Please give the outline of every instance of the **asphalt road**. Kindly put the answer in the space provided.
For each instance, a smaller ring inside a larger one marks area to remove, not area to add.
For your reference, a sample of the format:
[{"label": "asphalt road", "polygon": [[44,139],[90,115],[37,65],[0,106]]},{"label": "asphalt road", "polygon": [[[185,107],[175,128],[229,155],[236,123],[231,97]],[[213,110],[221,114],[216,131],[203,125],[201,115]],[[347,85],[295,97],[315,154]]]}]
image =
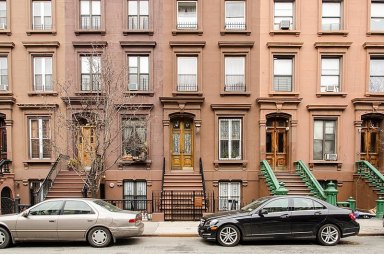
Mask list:
[{"label": "asphalt road", "polygon": [[129,254],[138,253],[159,254],[190,253],[194,254],[211,253],[225,254],[228,253],[234,254],[241,253],[258,253],[279,254],[283,253],[306,254],[313,254],[317,253],[326,254],[330,253],[339,254],[343,253],[350,254],[354,253],[363,254],[382,254],[384,249],[384,236],[368,236],[366,237],[358,236],[342,239],[338,246],[328,247],[320,246],[314,241],[268,241],[260,241],[246,242],[231,248],[218,246],[214,243],[205,241],[197,237],[146,237],[134,238],[120,241],[110,247],[99,249],[92,248],[86,242],[76,243],[21,243],[8,249],[0,250],[0,254],[8,253],[13,254],[25,253],[26,254],[43,254],[47,253],[62,254],[89,254],[87,253],[98,254],[104,253],[113,254]]}]

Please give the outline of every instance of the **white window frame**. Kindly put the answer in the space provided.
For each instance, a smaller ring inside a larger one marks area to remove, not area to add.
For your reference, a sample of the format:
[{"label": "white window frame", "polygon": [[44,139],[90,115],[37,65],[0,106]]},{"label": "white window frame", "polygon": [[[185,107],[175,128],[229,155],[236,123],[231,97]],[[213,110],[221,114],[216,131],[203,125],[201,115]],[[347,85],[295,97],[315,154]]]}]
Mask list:
[{"label": "white window frame", "polygon": [[[52,12],[52,2],[50,1],[44,0],[39,0],[35,1],[32,1],[32,29],[35,30],[52,30],[53,21]],[[49,3],[50,11],[49,15],[47,14],[46,16],[44,5]],[[41,15],[39,15],[35,14],[35,6],[38,5],[39,5]],[[35,21],[35,17],[40,17],[41,22],[40,24],[36,24]],[[45,18],[50,18],[50,24],[46,24],[45,19]]]},{"label": "white window frame", "polygon": [[3,30],[8,29],[8,16],[7,18],[8,12],[8,1],[4,0],[1,0],[0,2],[0,6],[1,5],[5,7],[5,10],[1,10],[4,12],[5,16],[0,16],[0,30]]},{"label": "white window frame", "polygon": [[[150,59],[149,55],[134,55],[130,54],[132,55],[128,55],[128,90],[148,91],[149,89],[150,79],[150,75],[149,71],[150,67],[150,62],[149,64]],[[132,66],[131,58],[133,61],[133,58],[136,58],[136,66]],[[138,82],[132,82],[132,80],[131,76],[136,76],[136,81]],[[137,88],[133,89],[135,85],[136,87]],[[146,62],[145,64],[145,60],[146,58]]]},{"label": "white window frame", "polygon": [[[231,118],[227,117],[229,118],[220,118],[219,121],[219,160],[242,160],[242,142],[243,144],[242,135],[242,118]],[[234,139],[233,136],[233,122],[239,122],[239,139]],[[232,149],[234,140],[239,142],[239,153],[237,157],[233,157],[232,154]],[[222,130],[221,125],[222,127],[223,122],[228,122],[228,135],[227,139],[222,138]],[[224,157],[222,154],[222,149],[221,141],[228,141],[228,149],[227,154],[228,152],[228,157]]]},{"label": "white window frame", "polygon": [[[341,0],[339,1],[331,1],[323,0],[322,3],[322,10],[321,25],[321,29],[324,31],[338,31],[342,29],[343,19],[343,3]],[[330,10],[331,8],[334,9],[337,4],[339,5],[339,11],[338,15],[329,15],[325,13],[325,7],[328,6]],[[331,20],[332,19],[338,19],[338,23],[334,23],[328,24],[330,23],[323,23],[327,20]]]},{"label": "white window frame", "polygon": [[[81,91],[100,91],[101,87],[100,76],[101,78],[101,56],[99,55],[80,55],[80,79]],[[84,72],[87,70],[83,70],[83,63],[86,64],[85,59],[86,58],[88,59],[89,67],[89,72]],[[83,84],[84,81],[82,77],[86,75],[89,75],[89,84]]]},{"label": "white window frame", "polygon": [[[177,56],[177,91],[186,92],[194,92],[198,91],[198,70],[199,66],[198,60],[198,56],[179,55],[181,56]],[[188,69],[190,70],[185,73],[181,73],[181,66],[183,63],[183,59],[189,59],[194,60],[194,68]],[[190,76],[190,79],[186,76]]]},{"label": "white window frame", "polygon": [[[245,92],[246,90],[246,79],[245,74],[246,66],[246,57],[244,56],[232,56],[228,55],[224,57],[225,71],[225,75],[224,90],[230,92]],[[229,60],[234,59],[234,58],[243,60],[242,61],[242,73],[235,73],[236,71],[231,70],[233,66],[231,65],[235,64]]]},{"label": "white window frame", "polygon": [[[128,8],[127,12],[128,14],[128,30],[148,30],[149,28],[149,0],[127,0],[127,4]],[[143,8],[142,10],[142,3],[144,6],[146,2],[147,7],[146,8],[146,14]],[[136,3],[136,7],[134,9],[133,3]]]},{"label": "white window frame", "polygon": [[[286,56],[282,55],[274,55],[273,58],[273,79],[272,86],[273,92],[293,92],[294,90],[294,85],[295,81],[294,76],[295,70],[294,72],[295,64],[295,56],[289,55]],[[289,84],[286,85],[287,89],[280,88],[280,84],[276,84],[276,82],[274,81],[280,80],[279,77],[285,78],[290,78],[290,89],[288,89]],[[279,61],[285,61],[289,59],[291,67],[289,71],[287,70],[289,69],[283,70],[279,70],[278,66],[283,64],[283,63]]]},{"label": "white window frame", "polygon": [[[227,0],[229,1],[225,1],[225,29],[228,30],[245,30],[246,28],[246,3],[244,0],[242,1],[233,1]],[[230,5],[231,4],[242,4],[243,10],[243,16],[241,17],[228,17],[228,5]],[[238,20],[237,22],[230,22],[231,19]],[[242,21],[239,20],[243,19],[242,20]]]},{"label": "white window frame", "polygon": [[[50,159],[51,155],[48,157],[44,157],[44,141],[49,141],[49,146],[51,146],[51,129],[50,125],[51,123],[49,118],[47,117],[31,117],[28,119],[29,129],[29,158],[32,159]],[[37,158],[33,157],[32,146],[33,140],[37,140],[38,141],[39,151],[39,155]],[[38,133],[38,137],[33,139],[32,134],[32,123],[33,121],[37,121]],[[48,137],[44,138],[43,134],[43,123],[44,121],[48,121],[49,132],[47,134]],[[51,149],[51,148],[52,147],[48,148]]]},{"label": "white window frame", "polygon": [[[8,91],[9,87],[9,83],[8,66],[8,57],[6,56],[0,56],[0,91]],[[5,68],[2,68],[4,64]]]},{"label": "white window frame", "polygon": [[[321,59],[321,69],[320,88],[320,92],[337,92],[341,91],[341,82],[342,58],[339,56],[322,56]],[[337,69],[332,69],[329,67],[325,66],[327,60],[337,60],[338,64]],[[331,78],[333,77],[337,77],[337,83],[333,84],[325,84],[325,79],[327,78]]]},{"label": "white window frame", "polygon": [[[384,93],[384,56],[378,56],[372,55],[370,56],[369,75],[369,85],[368,89],[369,93]],[[373,61],[380,61],[381,70],[378,71],[381,73],[374,73],[373,75]]]},{"label": "white window frame", "polygon": [[241,182],[220,181],[219,184],[219,211],[238,210],[240,209],[241,197]]},{"label": "white window frame", "polygon": [[[325,118],[316,118],[314,119],[313,128],[313,156],[314,160],[324,160],[325,154],[337,154],[337,135],[338,123],[337,119]],[[321,158],[316,156],[315,151],[315,144],[316,140],[322,141],[321,142],[321,149],[322,151]],[[317,121],[322,123],[321,130],[321,137],[316,137],[316,126]],[[325,142],[330,141],[334,143],[333,148],[332,147],[330,151],[325,151],[326,147]],[[327,128],[326,124],[331,122],[334,124],[333,127],[333,133],[327,133]],[[326,134],[335,136],[334,137],[334,139],[328,139],[326,138]]]},{"label": "white window frame", "polygon": [[[381,13],[380,10],[384,10],[384,1],[376,1],[372,0],[371,2],[370,21],[370,29],[371,31],[375,31],[384,32],[384,12]],[[374,25],[373,25],[375,21],[378,21],[381,26],[379,26],[379,29],[374,29]],[[373,14],[377,12],[380,13],[379,15]]]},{"label": "white window frame", "polygon": [[[124,205],[124,209],[128,210],[145,211],[147,208],[146,199],[147,201],[147,182],[144,180],[124,180],[123,193]],[[142,200],[142,202],[138,202],[138,200]],[[130,202],[130,200],[132,200],[135,202]]]},{"label": "white window frame", "polygon": [[[197,30],[198,28],[198,2],[196,1],[177,1],[177,19],[176,21],[178,30]],[[189,3],[194,3],[196,7],[196,12],[194,19],[190,24],[184,23],[179,19],[182,19],[179,14],[179,5],[182,4],[187,4]]]},{"label": "white window frame", "polygon": [[[53,57],[51,56],[34,56],[33,59],[33,87],[34,91],[40,91],[38,92],[47,91],[53,91]],[[41,89],[38,89],[37,84],[37,80],[36,76],[41,74]],[[41,73],[37,73],[37,60],[41,58],[41,64],[40,69],[41,67]],[[51,63],[50,68],[50,70],[45,68],[46,66],[46,62],[49,58]],[[51,84],[47,84],[46,79],[46,78],[49,74],[51,77]]]},{"label": "white window frame", "polygon": [[[85,30],[99,30],[101,29],[101,25],[102,19],[101,21],[102,13],[102,0],[80,0],[80,29]],[[83,14],[82,3],[88,2],[89,4],[88,10],[85,14],[84,12]],[[98,1],[99,5],[99,7],[98,14],[93,8],[93,3],[97,3]],[[83,20],[89,19],[89,24],[84,24]]]},{"label": "white window frame", "polygon": [[[123,156],[128,155],[128,151],[125,151],[125,148],[135,148],[137,154],[131,154],[129,155],[138,157],[142,154],[139,153],[145,152],[144,156],[147,156],[148,150],[147,144],[148,132],[147,127],[148,129],[148,124],[146,118],[143,116],[140,117],[136,116],[124,116],[122,120],[122,152]],[[135,137],[132,137],[133,143],[131,140],[131,136],[128,134],[130,128],[132,131],[131,135],[135,135]],[[145,132],[140,134],[145,137],[140,137],[138,130]],[[136,139],[142,139],[141,143]],[[131,146],[128,145],[131,144]]]},{"label": "white window frame", "polygon": [[[296,13],[295,12],[295,0],[287,1],[278,0],[274,0],[273,11],[273,29],[276,30],[283,30],[280,28],[280,24],[282,20],[288,20],[290,21],[290,25],[288,30],[292,30],[295,29],[295,21],[296,23],[295,17]],[[292,14],[291,15],[287,15],[281,16],[276,14],[277,11],[282,9],[277,9],[277,5],[278,6],[282,4],[286,4],[289,3],[291,4],[291,10]]]}]

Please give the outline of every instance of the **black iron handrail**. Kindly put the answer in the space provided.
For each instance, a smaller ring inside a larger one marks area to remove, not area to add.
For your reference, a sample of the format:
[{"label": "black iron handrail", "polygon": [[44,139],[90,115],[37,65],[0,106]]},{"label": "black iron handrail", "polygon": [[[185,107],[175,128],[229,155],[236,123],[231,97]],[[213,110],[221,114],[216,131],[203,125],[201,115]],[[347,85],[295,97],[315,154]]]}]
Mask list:
[{"label": "black iron handrail", "polygon": [[163,161],[162,174],[162,185],[160,186],[162,186],[161,190],[163,191],[164,189],[164,185],[165,171],[165,157],[163,157]]},{"label": "black iron handrail", "polygon": [[203,193],[205,206],[204,205],[205,209],[207,209],[207,205],[206,192],[205,182],[204,171],[202,162],[202,158],[200,156],[199,163],[199,167],[202,180]]},{"label": "black iron handrail", "polygon": [[35,200],[38,202],[44,201],[46,197],[50,188],[52,187],[52,184],[56,178],[56,177],[61,169],[61,167],[57,167],[57,166],[60,161],[64,156],[63,154],[60,154],[52,166],[47,176],[40,187],[38,191],[34,193],[35,197]]}]

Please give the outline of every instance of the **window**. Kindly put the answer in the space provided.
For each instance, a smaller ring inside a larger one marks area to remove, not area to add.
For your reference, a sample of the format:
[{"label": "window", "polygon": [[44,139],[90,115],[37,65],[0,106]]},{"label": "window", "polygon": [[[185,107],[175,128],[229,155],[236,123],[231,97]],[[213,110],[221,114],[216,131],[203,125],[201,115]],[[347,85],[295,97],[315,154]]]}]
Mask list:
[{"label": "window", "polygon": [[384,33],[384,2],[382,1],[376,1],[372,0],[371,5],[371,11],[370,30],[373,31],[383,31]]},{"label": "window", "polygon": [[280,199],[274,200],[265,205],[263,208],[265,210],[269,213],[281,212],[285,212],[288,211],[288,198],[284,198]]},{"label": "window", "polygon": [[245,8],[245,1],[225,1],[225,29],[230,30],[244,30],[246,29]]},{"label": "window", "polygon": [[149,1],[147,0],[128,0],[128,29],[131,30],[148,30],[149,26]]},{"label": "window", "polygon": [[29,211],[29,215],[59,215],[63,205],[63,201],[48,201],[37,206]]},{"label": "window", "polygon": [[33,30],[51,30],[52,28],[52,14],[51,1],[33,1],[32,6],[33,18],[32,27],[33,25]]},{"label": "window", "polygon": [[303,198],[293,198],[293,211],[313,210],[326,209],[323,205],[311,199]]},{"label": "window", "polygon": [[29,119],[29,157],[32,159],[47,159],[51,158],[51,133],[50,122],[49,118],[45,117],[34,117]]},{"label": "window", "polygon": [[92,55],[88,56],[81,56],[81,90],[84,91],[98,91],[100,90],[100,86],[101,64],[101,57],[99,56]]},{"label": "window", "polygon": [[242,56],[238,57],[232,57],[226,56],[225,59],[225,85],[224,87],[225,91],[231,91],[244,92],[245,90],[245,57]]},{"label": "window", "polygon": [[180,29],[195,30],[198,28],[197,15],[197,2],[195,1],[178,1],[177,4],[177,29]]},{"label": "window", "polygon": [[34,82],[33,80],[34,87],[33,87],[35,91],[52,91],[53,89],[52,72],[52,59],[51,55],[46,57],[34,57],[33,60],[33,64]]},{"label": "window", "polygon": [[146,181],[134,181],[128,180],[130,181],[124,181],[124,209],[126,210],[130,210],[141,211],[146,210],[147,194],[147,185]]},{"label": "window", "polygon": [[123,138],[122,142],[123,146],[123,156],[129,156],[131,160],[145,160],[147,156],[147,122],[145,118],[133,117],[129,118],[127,117],[122,120],[123,133],[122,138]]},{"label": "window", "polygon": [[7,1],[3,0],[1,1],[0,2],[0,30],[3,30],[8,28],[7,23]]},{"label": "window", "polygon": [[281,1],[275,0],[274,5],[274,30],[290,30],[294,29],[294,1],[287,1],[279,0]]},{"label": "window", "polygon": [[327,159],[327,154],[336,154],[336,120],[323,120],[319,119],[314,121],[314,137],[313,156],[314,160],[323,160]]},{"label": "window", "polygon": [[197,57],[191,56],[178,56],[177,59],[177,91],[197,91]]},{"label": "window", "polygon": [[273,68],[273,91],[278,92],[289,92],[293,91],[293,61],[294,61],[293,57],[289,56],[276,56],[274,57]]},{"label": "window", "polygon": [[219,209],[220,211],[225,210],[236,210],[240,209],[240,202],[241,198],[240,193],[240,182],[219,182]]},{"label": "window", "polygon": [[90,206],[86,203],[82,201],[66,201],[64,206],[63,215],[70,215],[89,214],[94,214],[94,212]]},{"label": "window", "polygon": [[240,160],[242,155],[241,154],[242,141],[241,138],[242,134],[241,131],[242,125],[241,127],[242,119],[231,119],[219,119],[219,160]]},{"label": "window", "polygon": [[81,0],[80,3],[80,29],[89,30],[100,30],[101,26],[101,1],[99,0]]},{"label": "window", "polygon": [[384,57],[381,57],[371,56],[370,61],[370,71],[369,88],[369,92],[376,93],[383,93],[384,91]]},{"label": "window", "polygon": [[148,91],[149,89],[149,56],[128,56],[128,73],[129,71],[128,89],[131,91]]},{"label": "window", "polygon": [[327,31],[334,31],[341,30],[342,20],[341,21],[342,10],[341,1],[323,1],[322,4],[322,30]]},{"label": "window", "polygon": [[340,87],[340,64],[341,60],[340,57],[322,57],[321,60],[321,80],[320,91],[323,92],[338,92],[341,90]]},{"label": "window", "polygon": [[0,56],[0,91],[8,91],[8,58],[5,56]]}]

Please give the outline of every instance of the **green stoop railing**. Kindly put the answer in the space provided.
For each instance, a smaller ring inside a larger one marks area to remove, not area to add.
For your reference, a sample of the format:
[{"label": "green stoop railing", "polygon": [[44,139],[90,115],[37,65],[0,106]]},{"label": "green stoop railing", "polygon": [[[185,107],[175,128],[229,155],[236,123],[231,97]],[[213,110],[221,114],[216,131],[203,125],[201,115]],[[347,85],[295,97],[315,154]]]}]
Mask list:
[{"label": "green stoop railing", "polygon": [[296,171],[300,176],[303,181],[309,189],[312,194],[316,197],[323,200],[327,200],[327,197],[322,186],[319,183],[308,168],[304,163],[304,162],[300,160],[295,162],[296,166]]},{"label": "green stoop railing", "polygon": [[367,182],[375,187],[375,189],[381,193],[384,193],[384,176],[371,164],[367,161],[360,161],[356,162],[357,167],[356,168],[356,173],[364,178]]},{"label": "green stoop railing", "polygon": [[284,186],[284,184],[283,182],[279,182],[274,173],[267,160],[263,160],[260,164],[261,164],[261,171],[263,174],[266,180],[266,183],[272,195],[287,195],[288,191]]}]

